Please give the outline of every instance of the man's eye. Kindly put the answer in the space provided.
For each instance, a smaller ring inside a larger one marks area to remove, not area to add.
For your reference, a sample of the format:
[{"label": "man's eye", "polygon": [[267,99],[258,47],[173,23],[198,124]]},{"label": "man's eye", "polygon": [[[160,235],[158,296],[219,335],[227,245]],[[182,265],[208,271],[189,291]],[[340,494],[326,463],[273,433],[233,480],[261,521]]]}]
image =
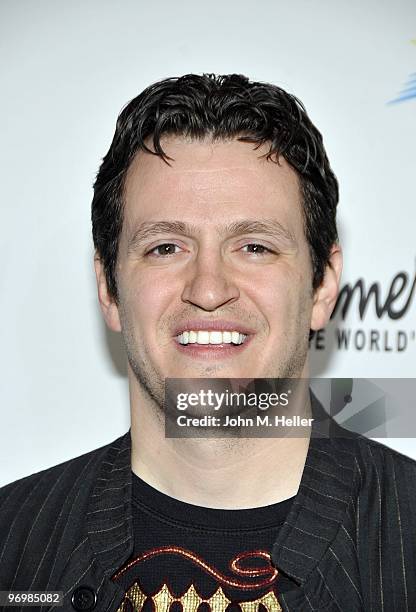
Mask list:
[{"label": "man's eye", "polygon": [[158,245],[146,253],[146,255],[167,256],[172,255],[178,252],[174,249],[179,249],[179,248],[176,244],[170,243],[166,243]]},{"label": "man's eye", "polygon": [[263,255],[267,253],[271,253],[272,251],[263,245],[255,243],[251,243],[244,246],[243,249],[247,249],[246,252],[250,254],[261,255]]}]

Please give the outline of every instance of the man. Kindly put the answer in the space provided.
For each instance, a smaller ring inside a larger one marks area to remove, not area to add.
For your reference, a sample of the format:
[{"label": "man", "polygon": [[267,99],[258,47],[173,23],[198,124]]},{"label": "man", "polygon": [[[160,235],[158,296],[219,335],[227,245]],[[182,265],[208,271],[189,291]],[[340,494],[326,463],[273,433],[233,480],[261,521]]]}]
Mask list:
[{"label": "man", "polygon": [[[309,334],[325,326],[336,302],[342,263],[335,222],[338,188],[324,150],[321,137],[298,100],[273,85],[255,83],[242,76],[188,75],[155,83],[128,104],[119,117],[113,141],[95,181],[92,216],[98,296],[108,328],[122,333],[127,354],[131,412],[131,432],[107,446],[7,486],[1,490],[1,589],[11,591],[63,591],[63,610],[144,611],[169,612],[180,604],[185,612],[238,610],[299,611],[414,610],[416,605],[414,533],[415,462],[394,451],[362,438],[317,438],[312,435],[253,438],[237,437],[167,438],[164,430],[165,379],[224,378],[307,379]],[[308,393],[301,398],[306,410],[311,406]]]}]

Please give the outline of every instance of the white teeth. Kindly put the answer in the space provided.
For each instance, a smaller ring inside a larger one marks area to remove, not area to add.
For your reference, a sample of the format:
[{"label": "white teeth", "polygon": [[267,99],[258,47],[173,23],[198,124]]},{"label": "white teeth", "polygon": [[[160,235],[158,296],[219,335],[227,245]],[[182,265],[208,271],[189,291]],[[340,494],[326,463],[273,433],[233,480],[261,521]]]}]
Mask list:
[{"label": "white teeth", "polygon": [[183,332],[176,337],[179,343],[184,345],[198,343],[196,344],[204,345],[213,344],[211,345],[230,344],[238,345],[243,343],[247,336],[237,331],[223,331],[216,330],[212,331],[202,330],[196,331],[188,330]]},{"label": "white teeth", "polygon": [[198,331],[197,334],[197,343],[200,344],[209,344],[210,342],[209,332],[207,331]]},{"label": "white teeth", "polygon": [[212,344],[221,344],[223,340],[223,335],[221,331],[211,331],[209,334],[209,343]]}]

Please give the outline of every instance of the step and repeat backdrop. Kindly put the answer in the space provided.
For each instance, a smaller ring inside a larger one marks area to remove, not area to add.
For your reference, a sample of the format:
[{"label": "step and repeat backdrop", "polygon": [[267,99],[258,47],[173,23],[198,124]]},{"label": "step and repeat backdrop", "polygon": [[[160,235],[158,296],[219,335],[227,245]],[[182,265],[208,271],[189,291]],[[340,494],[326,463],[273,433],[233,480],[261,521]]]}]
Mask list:
[{"label": "step and repeat backdrop", "polygon": [[[2,321],[0,405],[2,432],[0,485],[91,450],[121,435],[129,426],[126,366],[120,337],[106,330],[96,299],[90,219],[92,184],[101,159],[109,147],[119,109],[146,86],[162,78],[193,72],[244,73],[252,79],[276,83],[300,98],[323,135],[330,161],[340,182],[339,231],[345,262],[340,296],[331,323],[311,341],[312,377],[369,379],[382,388],[383,379],[414,379],[416,371],[416,216],[415,188],[416,160],[416,6],[409,0],[390,2],[273,1],[196,3],[186,0],[179,3],[93,0],[86,2],[4,0],[0,7],[2,95],[0,101],[1,208],[2,212],[0,298]],[[416,459],[416,430],[412,424],[398,437],[385,428],[383,442]]]}]

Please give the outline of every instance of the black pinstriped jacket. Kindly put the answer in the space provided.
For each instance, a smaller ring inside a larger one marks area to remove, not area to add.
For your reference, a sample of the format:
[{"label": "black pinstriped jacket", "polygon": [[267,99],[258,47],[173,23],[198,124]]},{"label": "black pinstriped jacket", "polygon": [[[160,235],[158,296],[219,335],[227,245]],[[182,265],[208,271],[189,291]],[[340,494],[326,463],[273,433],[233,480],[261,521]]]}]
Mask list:
[{"label": "black pinstriped jacket", "polygon": [[[415,612],[416,605],[416,462],[376,442],[358,438],[312,438],[299,490],[286,521],[272,550],[273,563],[299,583],[301,589],[281,595],[280,603],[284,611],[367,612]],[[116,612],[125,594],[111,579],[112,574],[131,556],[133,544],[131,499],[130,431],[111,444],[64,463],[10,484],[0,489],[0,590],[59,590],[64,592],[64,606],[53,610],[71,611],[78,609]],[[94,598],[79,598],[85,587]]]}]

